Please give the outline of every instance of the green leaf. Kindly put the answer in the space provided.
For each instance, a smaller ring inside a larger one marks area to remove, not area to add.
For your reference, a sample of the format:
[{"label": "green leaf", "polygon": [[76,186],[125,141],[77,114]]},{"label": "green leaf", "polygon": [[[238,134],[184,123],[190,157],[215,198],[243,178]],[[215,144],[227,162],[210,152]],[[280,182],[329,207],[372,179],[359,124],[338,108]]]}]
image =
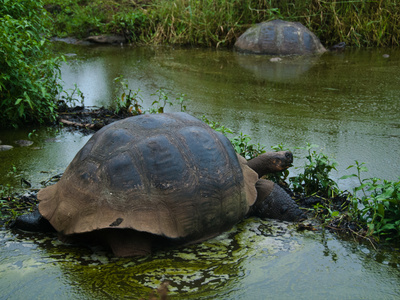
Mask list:
[{"label": "green leaf", "polygon": [[333,217],[335,217],[339,216],[339,211],[335,211],[331,213],[332,218]]},{"label": "green leaf", "polygon": [[355,177],[359,177],[355,174],[350,174],[352,175],[345,175],[339,178],[339,180],[347,179],[350,178]]},{"label": "green leaf", "polygon": [[385,215],[385,209],[383,204],[382,206],[381,202],[379,205],[378,203],[378,212],[383,219]]}]

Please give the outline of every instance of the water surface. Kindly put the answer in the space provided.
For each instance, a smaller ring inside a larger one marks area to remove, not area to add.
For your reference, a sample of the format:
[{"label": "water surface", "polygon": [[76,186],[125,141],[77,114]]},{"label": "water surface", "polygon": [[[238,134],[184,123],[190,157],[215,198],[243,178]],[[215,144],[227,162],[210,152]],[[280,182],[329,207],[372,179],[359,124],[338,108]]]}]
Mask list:
[{"label": "water surface", "polygon": [[[269,147],[280,143],[292,147],[314,143],[339,162],[339,172],[331,174],[334,180],[350,172],[344,169],[355,160],[366,162],[370,171],[367,175],[392,180],[400,177],[400,137],[399,84],[400,51],[387,49],[350,51],[342,53],[327,53],[320,57],[286,58],[277,63],[271,63],[268,56],[245,55],[226,50],[167,48],[103,47],[87,47],[59,44],[57,51],[66,55],[68,63],[62,66],[62,78],[67,89],[77,84],[85,97],[85,104],[89,106],[107,106],[120,94],[116,94],[113,79],[121,75],[127,79],[132,90],[140,89],[145,109],[158,97],[151,95],[161,88],[165,89],[172,101],[182,93],[192,100],[187,104],[188,112],[198,117],[203,115],[232,129],[253,136],[253,143],[261,143]],[[225,235],[204,243],[181,249],[157,253],[153,256],[135,259],[117,259],[104,252],[62,245],[53,237],[18,233],[3,228],[0,232],[0,298],[9,299],[39,298],[44,299],[113,299],[145,297],[164,280],[170,280],[173,299],[322,299],[397,299],[400,295],[399,252],[376,250],[369,246],[339,238],[322,230],[314,232],[296,232],[284,223],[248,219]],[[0,152],[0,184],[10,183],[20,187],[21,178],[28,180],[34,188],[41,188],[41,181],[63,171],[74,156],[90,137],[65,129],[28,128],[22,130],[0,131],[2,143],[16,146],[12,151]],[[35,143],[29,147],[17,147],[14,140],[30,138]],[[340,186],[351,190],[355,185],[355,181],[344,181]],[[167,107],[165,111],[178,111],[178,106]],[[303,161],[296,159],[295,166],[301,166]],[[385,53],[390,55],[389,59],[382,58]]]},{"label": "water surface", "polygon": [[[198,117],[205,115],[210,120],[217,121],[238,133],[242,132],[254,138],[251,142],[265,144],[267,149],[280,143],[289,147],[303,147],[308,143],[313,143],[339,162],[339,172],[331,174],[334,180],[351,171],[344,170],[356,160],[365,162],[370,171],[365,177],[377,177],[395,181],[400,174],[400,166],[398,158],[400,154],[400,112],[398,108],[400,99],[400,51],[388,49],[347,51],[343,53],[328,53],[318,57],[296,58],[283,58],[282,62],[271,63],[268,56],[245,55],[226,50],[166,48],[114,47],[87,47],[68,45],[60,43],[57,50],[66,56],[68,63],[62,67],[62,78],[67,89],[72,89],[76,84],[83,93],[87,106],[107,106],[121,94],[115,92],[114,78],[122,75],[128,80],[129,86],[133,91],[140,89],[144,108],[149,108],[157,96],[152,95],[159,89],[164,89],[172,102],[182,93],[192,100],[187,104],[188,112]],[[2,165],[1,178],[14,165],[21,170],[32,170],[29,176],[36,176],[35,158],[26,159],[25,150],[20,154],[14,153],[15,159],[10,159],[11,154],[0,153],[0,161]],[[65,146],[63,137],[59,148],[69,148],[66,155],[53,152],[54,147],[44,147],[33,156],[44,156],[52,160],[55,155],[65,167],[71,158],[86,140],[82,138],[82,144],[76,141],[80,139],[73,136],[73,149],[70,139]],[[0,132],[3,143],[12,143],[13,139],[26,137],[30,130],[23,132]],[[357,183],[349,180],[340,183],[343,188],[351,189]],[[166,107],[166,111],[179,111],[179,106]],[[295,166],[303,166],[303,161],[295,160]],[[382,54],[389,54],[390,58],[384,58]],[[304,152],[298,154],[304,158]]]},{"label": "water surface", "polygon": [[371,248],[340,240],[323,231],[298,233],[285,223],[250,219],[243,222],[227,233],[206,242],[180,249],[158,252],[151,256],[140,258],[120,259],[112,257],[98,249],[82,249],[60,244],[56,239],[43,236],[0,231],[0,239],[3,245],[0,249],[0,295],[5,299],[56,299],[134,299],[145,298],[164,280],[171,282],[169,287],[171,299],[294,299],[377,299],[397,299],[400,294],[399,254],[382,251],[377,252]]}]

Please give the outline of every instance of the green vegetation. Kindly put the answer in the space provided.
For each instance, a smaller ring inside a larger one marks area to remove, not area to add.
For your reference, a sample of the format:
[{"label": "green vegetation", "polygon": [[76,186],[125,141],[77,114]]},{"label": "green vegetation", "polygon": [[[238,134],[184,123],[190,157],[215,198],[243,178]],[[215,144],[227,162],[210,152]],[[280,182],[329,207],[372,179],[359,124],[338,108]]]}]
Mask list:
[{"label": "green vegetation", "polygon": [[51,53],[47,46],[46,36],[48,32],[45,26],[47,16],[41,1],[28,0],[20,1],[14,1],[0,0],[0,101],[0,127],[16,127],[24,123],[42,123],[55,120],[56,112],[56,103],[55,98],[59,91],[59,86],[57,82],[59,67],[58,60],[51,57]]},{"label": "green vegetation", "polygon": [[[0,184],[0,226],[3,222],[3,220],[13,218],[19,215],[35,205],[34,201],[30,201],[33,199],[30,199],[27,201],[21,199],[16,192],[14,187],[9,184]],[[20,178],[21,182],[26,182],[21,176],[21,174],[14,165],[8,172],[7,177],[15,177]],[[21,197],[29,198],[26,195]]]},{"label": "green vegetation", "polygon": [[[353,194],[339,190],[337,182],[330,178],[331,171],[336,170],[337,162],[324,153],[316,151],[317,145],[309,144],[304,147],[289,149],[281,144],[271,147],[274,151],[290,150],[295,153],[305,150],[305,154],[297,154],[298,159],[305,158],[305,163],[303,167],[297,167],[298,171],[296,176],[290,176],[289,170],[269,176],[268,178],[284,186],[288,187],[294,192],[293,197],[298,200],[299,205],[304,206],[328,227],[336,230],[349,232],[360,237],[378,241],[392,241],[396,242],[400,240],[400,181],[388,181],[375,178],[361,179],[361,173],[368,171],[363,162],[354,164],[347,169],[355,168],[358,173],[340,177],[341,180],[356,177],[360,185],[354,188]],[[181,111],[186,111],[187,95],[180,94],[173,102],[165,90],[158,90],[153,94],[156,98],[149,109],[145,110],[142,106],[142,100],[139,89],[133,92],[129,87],[126,79],[121,76],[114,79],[116,86],[116,95],[121,95],[115,98],[112,110],[125,116],[136,115],[147,113],[163,113],[166,107],[172,105],[179,106]],[[265,152],[265,146],[251,143],[251,137],[241,132],[237,135],[230,129],[203,116],[203,120],[211,127],[228,137],[237,153],[248,159]],[[15,196],[13,187],[0,185],[0,218],[14,217],[28,207],[34,205],[34,199],[30,198],[26,204]],[[70,104],[82,101],[83,95],[76,85],[70,92],[65,91],[60,100]],[[313,200],[311,206],[306,204],[309,199]],[[362,192],[362,196],[358,197],[359,192]]]},{"label": "green vegetation", "polygon": [[180,94],[178,98],[174,101],[170,99],[169,95],[162,89],[157,90],[155,93],[151,94],[151,96],[157,96],[157,99],[153,101],[151,107],[146,111],[141,104],[143,100],[140,94],[140,89],[133,91],[130,89],[127,81],[122,75],[114,79],[114,83],[116,84],[115,93],[117,95],[122,95],[116,97],[111,105],[111,109],[117,114],[121,112],[123,114],[131,116],[134,115],[138,115],[146,113],[163,113],[166,107],[175,105],[180,107],[180,111],[186,111],[186,102],[190,101],[185,94]]},{"label": "green vegetation", "polygon": [[332,180],[329,175],[332,170],[336,170],[337,162],[329,158],[325,153],[317,153],[317,151],[312,149],[319,146],[312,144],[307,144],[306,148],[296,148],[299,149],[305,149],[307,152],[306,161],[303,172],[294,177],[289,178],[291,184],[294,192],[301,193],[305,195],[312,195],[318,193],[321,197],[333,198],[338,192],[337,183]]},{"label": "green vegetation", "polygon": [[[143,0],[139,1],[123,0],[67,0],[17,1],[0,0],[0,70],[0,127],[16,127],[25,123],[43,123],[55,120],[57,107],[56,95],[62,91],[61,85],[57,83],[59,72],[59,60],[51,56],[47,38],[50,33],[61,37],[72,36],[83,38],[92,35],[111,33],[125,36],[127,40],[137,43],[196,45],[217,47],[222,46],[232,46],[238,36],[254,23],[278,18],[291,21],[299,21],[316,33],[325,45],[331,45],[341,41],[353,46],[384,46],[399,45],[400,29],[400,6],[396,5],[396,1],[367,1],[363,0],[341,1],[323,1],[233,0],[195,0],[159,1]],[[64,92],[64,100],[73,97],[68,92]],[[159,109],[168,104],[160,102]]]},{"label": "green vegetation", "polygon": [[285,20],[300,22],[317,34],[325,45],[332,45],[342,41],[354,46],[391,46],[400,44],[400,8],[396,1],[349,0],[345,1],[324,1],[320,0],[312,1],[295,0],[291,1],[269,0],[180,0],[174,1],[162,0],[158,1],[144,0],[140,1],[118,0],[95,0],[91,1],[81,0],[45,0],[46,7],[52,14],[53,18],[52,29],[54,34],[61,37],[72,36],[82,38],[92,35],[107,33],[121,34],[133,42],[162,44],[166,43],[177,44],[191,44],[207,46],[231,46],[239,35],[254,23],[280,18]]},{"label": "green vegetation", "polygon": [[[367,235],[372,236],[386,240],[400,240],[400,181],[390,181],[373,178],[361,179],[361,172],[367,172],[368,170],[363,163],[356,162],[356,164],[348,167],[348,169],[353,168],[357,168],[357,174],[353,174],[344,176],[340,179],[346,179],[350,177],[356,177],[361,185],[353,189],[353,197],[351,198],[350,213],[362,224],[368,227]],[[362,191],[361,198],[356,197],[357,192]]]},{"label": "green vegetation", "polygon": [[112,110],[117,114],[121,111],[133,115],[138,115],[142,113],[143,109],[141,104],[143,101],[140,95],[140,89],[134,92],[129,88],[128,84],[126,79],[122,75],[114,79],[114,84],[116,85],[115,90],[115,95],[122,95],[113,100],[112,106]]},{"label": "green vegetation", "polygon": [[[338,185],[335,181],[329,178],[329,174],[332,170],[336,170],[337,163],[322,152],[311,151],[311,149],[319,146],[308,144],[306,148],[296,148],[306,150],[308,154],[306,157],[307,161],[303,169],[298,175],[289,178],[292,190],[296,193],[300,193],[300,198],[314,198],[317,202],[311,209],[319,219],[321,219],[327,227],[341,231],[349,232],[359,237],[373,239],[376,241],[400,241],[400,181],[389,181],[373,178],[361,179],[361,173],[369,171],[363,164],[356,161],[356,165],[351,165],[347,169],[356,168],[357,173],[340,177],[340,180],[356,177],[360,185],[355,187],[352,194],[339,190]],[[356,195],[362,190],[361,198]]]},{"label": "green vegetation", "polygon": [[[43,123],[56,120],[58,104],[56,97],[60,93],[60,102],[67,104],[83,103],[83,95],[77,86],[69,91],[63,91],[59,83],[59,59],[53,58],[46,39],[50,33],[61,37],[74,36],[81,38],[96,34],[109,33],[124,35],[130,42],[160,44],[167,43],[187,45],[217,46],[232,46],[238,36],[254,23],[278,18],[291,21],[301,22],[317,34],[325,45],[332,45],[340,41],[355,46],[398,46],[400,42],[400,6],[394,1],[368,1],[362,0],[334,1],[223,0],[132,1],[128,0],[45,0],[41,1],[25,0],[0,0],[0,127],[16,127],[25,123]],[[358,178],[359,184],[350,194],[339,190],[337,183],[329,177],[332,170],[336,170],[337,163],[322,152],[315,151],[316,145],[307,144],[305,148],[297,148],[292,151],[305,150],[305,163],[296,176],[289,177],[289,170],[269,178],[280,183],[287,180],[297,199],[310,199],[314,201],[310,209],[328,227],[340,230],[346,227],[353,234],[381,241],[400,241],[400,181],[390,181],[373,178],[361,179],[361,174],[367,170],[363,163],[357,162],[348,169],[356,169],[357,173],[341,177],[341,179]],[[185,111],[188,99],[182,93],[173,102],[163,89],[152,95],[156,97],[148,111],[143,109],[140,90],[132,91],[123,77],[115,78],[117,95],[122,95],[115,100],[113,110],[130,115],[146,113],[162,113],[168,105],[179,105],[181,111]],[[214,129],[228,136],[235,150],[248,160],[264,152],[265,147],[259,144],[252,144],[250,137],[242,133],[236,135],[229,129],[204,117],[205,121]],[[0,217],[13,216],[26,207],[14,195],[13,187],[0,184]],[[286,150],[284,146],[276,145],[273,150]],[[47,17],[51,13],[52,21]]]},{"label": "green vegetation", "polygon": [[[274,151],[291,150],[295,153],[306,150],[306,154],[297,155],[298,159],[305,157],[306,161],[303,167],[296,167],[299,171],[297,175],[289,177],[289,171],[289,170],[267,177],[271,180],[289,187],[294,193],[294,198],[298,200],[300,206],[310,199],[314,202],[309,209],[324,225],[339,232],[345,231],[359,237],[381,241],[400,241],[400,181],[389,181],[373,178],[361,179],[361,173],[368,171],[364,164],[357,161],[355,165],[351,165],[347,169],[356,168],[357,174],[346,175],[339,179],[342,180],[354,177],[358,178],[360,185],[355,187],[352,194],[339,189],[337,182],[330,178],[331,170],[337,170],[337,162],[326,154],[314,150],[319,146],[314,144],[308,144],[304,147],[289,149],[281,144],[271,147]],[[217,122],[210,121],[203,115],[203,120],[216,130],[228,136],[237,153],[250,159],[264,152],[265,146],[250,143],[251,138],[243,133],[232,137],[233,131]],[[356,193],[361,191],[363,195],[360,199]],[[289,186],[285,181],[289,178]]]},{"label": "green vegetation", "polygon": [[67,107],[70,106],[72,107],[77,105],[78,104],[79,104],[84,107],[84,96],[80,89],[78,88],[77,84],[75,84],[73,89],[63,90],[61,94],[60,95],[60,99],[58,103],[59,107],[59,108],[63,106]]}]

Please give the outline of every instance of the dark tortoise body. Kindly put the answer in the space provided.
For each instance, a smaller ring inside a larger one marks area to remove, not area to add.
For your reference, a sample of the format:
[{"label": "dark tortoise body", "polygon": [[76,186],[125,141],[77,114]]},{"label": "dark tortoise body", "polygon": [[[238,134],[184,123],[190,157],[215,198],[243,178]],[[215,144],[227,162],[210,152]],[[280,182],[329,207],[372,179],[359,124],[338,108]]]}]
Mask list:
[{"label": "dark tortoise body", "polygon": [[[98,131],[77,154],[66,170],[59,182],[38,192],[39,210],[36,216],[48,221],[59,234],[62,240],[95,238],[110,246],[117,256],[128,256],[150,252],[155,238],[183,244],[197,242],[217,235],[229,229],[248,214],[250,209],[257,200],[258,205],[254,205],[254,212],[261,216],[292,220],[297,220],[303,216],[294,201],[276,185],[271,182],[259,179],[262,173],[286,169],[292,162],[291,154],[285,152],[262,156],[248,163],[242,158],[238,157],[228,139],[222,134],[211,129],[208,125],[185,113],[172,113],[131,117],[111,124]],[[16,226],[25,230],[34,223],[28,216],[17,219]],[[279,204],[274,204],[278,212],[274,211],[264,200],[272,196]],[[256,183],[263,192],[256,191]],[[257,199],[257,194],[261,195],[262,199]]]},{"label": "dark tortoise body", "polygon": [[297,22],[290,22],[279,20],[274,20],[272,21],[259,23],[253,26],[243,33],[237,40],[234,46],[240,51],[252,53],[274,55],[296,55],[317,54],[325,52],[326,50],[317,37],[303,25]]}]

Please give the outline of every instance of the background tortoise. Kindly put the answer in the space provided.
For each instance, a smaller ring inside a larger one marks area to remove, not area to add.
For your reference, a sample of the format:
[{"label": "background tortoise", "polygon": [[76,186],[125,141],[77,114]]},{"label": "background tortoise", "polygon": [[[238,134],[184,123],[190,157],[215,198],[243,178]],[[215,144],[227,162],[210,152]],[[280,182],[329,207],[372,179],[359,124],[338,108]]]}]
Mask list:
[{"label": "background tortoise", "polygon": [[323,53],[327,51],[316,36],[302,24],[297,22],[291,22],[279,20],[275,20],[267,22],[263,22],[255,25],[244,32],[236,41],[235,46],[239,51],[261,54],[276,55],[295,55],[316,54]]},{"label": "background tortoise", "polygon": [[49,222],[59,234],[60,239],[64,241],[78,240],[102,242],[109,245],[116,256],[130,256],[150,253],[153,245],[164,241],[182,244],[193,243],[215,236],[225,231],[249,214],[292,221],[305,217],[293,200],[278,185],[258,177],[266,173],[284,170],[292,164],[291,152],[277,152],[264,154],[248,162],[236,154],[228,139],[197,119],[185,113],[154,114],[149,114],[128,118],[106,126],[94,134],[69,165],[58,183],[40,190],[38,194],[39,211],[17,218],[14,227],[34,231]]}]

